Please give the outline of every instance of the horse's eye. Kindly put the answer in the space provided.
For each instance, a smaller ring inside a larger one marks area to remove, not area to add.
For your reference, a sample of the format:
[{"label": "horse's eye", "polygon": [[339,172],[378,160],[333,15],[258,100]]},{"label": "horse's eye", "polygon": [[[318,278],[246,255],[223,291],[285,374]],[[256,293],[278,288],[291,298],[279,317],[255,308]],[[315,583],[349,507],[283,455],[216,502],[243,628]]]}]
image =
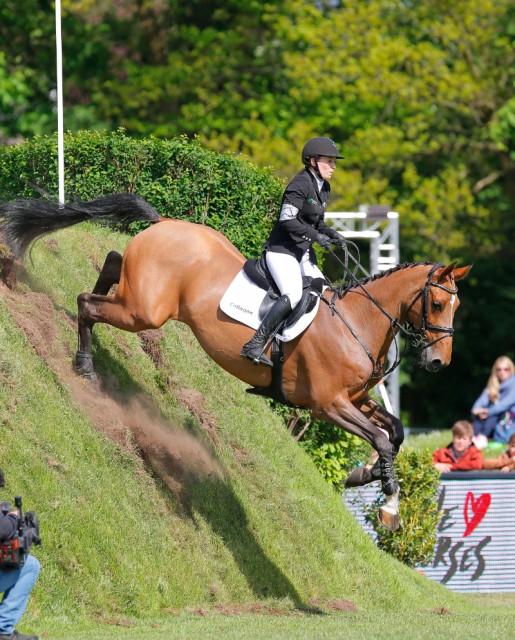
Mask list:
[{"label": "horse's eye", "polygon": [[432,304],[433,309],[436,311],[441,311],[443,308],[443,303],[438,301],[433,301]]}]

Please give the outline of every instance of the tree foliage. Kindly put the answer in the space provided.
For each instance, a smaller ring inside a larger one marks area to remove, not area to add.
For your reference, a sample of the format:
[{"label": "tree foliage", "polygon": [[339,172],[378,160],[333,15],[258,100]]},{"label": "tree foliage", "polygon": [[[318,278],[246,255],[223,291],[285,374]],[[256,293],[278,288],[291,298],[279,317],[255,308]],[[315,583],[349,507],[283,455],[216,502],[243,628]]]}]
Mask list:
[{"label": "tree foliage", "polygon": [[[429,382],[415,371],[404,392],[403,403],[419,424],[438,426],[437,420],[460,417],[470,407],[470,396],[455,394],[449,403],[446,389],[459,383],[479,391],[491,363],[500,352],[514,350],[509,326],[512,311],[493,320],[474,303],[487,299],[512,310],[511,269],[515,230],[512,214],[515,202],[515,137],[514,58],[515,10],[510,0],[434,0],[418,3],[395,0],[322,2],[295,0],[262,3],[255,0],[192,0],[186,4],[177,0],[63,0],[65,127],[75,133],[81,129],[116,130],[123,126],[131,137],[196,137],[213,150],[243,153],[261,166],[273,166],[278,177],[291,177],[299,165],[302,142],[314,135],[329,135],[337,141],[346,157],[332,180],[333,210],[351,210],[361,203],[386,203],[400,213],[402,259],[476,262],[470,280],[461,287],[462,308],[458,316],[455,363],[445,375]],[[55,130],[55,58],[53,5],[47,0],[5,0],[0,8],[0,140],[14,140]],[[432,403],[420,403],[419,395],[426,386]],[[476,341],[478,331],[490,338]]]}]

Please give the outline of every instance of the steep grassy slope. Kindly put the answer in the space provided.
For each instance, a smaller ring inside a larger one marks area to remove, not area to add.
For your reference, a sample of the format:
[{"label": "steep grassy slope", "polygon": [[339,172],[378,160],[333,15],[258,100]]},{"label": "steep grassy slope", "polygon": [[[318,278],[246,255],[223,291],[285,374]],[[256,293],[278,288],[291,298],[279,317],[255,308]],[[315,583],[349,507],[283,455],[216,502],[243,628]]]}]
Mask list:
[{"label": "steep grassy slope", "polygon": [[0,285],[0,371],[1,461],[9,481],[3,499],[22,493],[26,508],[35,508],[41,518],[44,546],[36,552],[44,568],[27,617],[71,620],[154,616],[166,610],[207,603],[242,603],[271,598],[304,606],[313,598],[320,603],[343,598],[360,607],[429,608],[459,603],[459,598],[377,550],[342,506],[339,496],[320,478],[312,463],[261,399],[244,394],[244,385],[221,370],[203,353],[187,327],[171,322],[162,330],[137,336],[99,325],[95,329],[94,357],[100,380],[94,384],[78,379],[71,369],[76,343],[76,294],[91,289],[108,249],[122,250],[128,238],[99,227],[84,225],[51,236],[36,245],[28,270],[14,293]]}]

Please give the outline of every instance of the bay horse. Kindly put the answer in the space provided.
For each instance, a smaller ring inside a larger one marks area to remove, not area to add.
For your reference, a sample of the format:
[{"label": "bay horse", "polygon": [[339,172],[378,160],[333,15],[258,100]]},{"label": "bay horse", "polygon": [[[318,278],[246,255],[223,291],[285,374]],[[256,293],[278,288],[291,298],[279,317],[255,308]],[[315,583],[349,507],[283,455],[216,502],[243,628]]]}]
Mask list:
[{"label": "bay horse", "polygon": [[[147,201],[130,194],[114,194],[90,202],[62,205],[42,200],[16,200],[0,204],[0,233],[16,258],[22,259],[31,242],[51,231],[87,220],[123,222],[142,220],[153,223],[131,239],[123,256],[116,252],[109,253],[92,293],[81,293],[78,297],[78,347],[75,370],[87,377],[94,376],[92,357],[92,328],[98,321],[131,332],[160,328],[167,320],[177,320],[187,324],[206,353],[225,370],[253,387],[266,388],[271,382],[271,369],[257,365],[240,356],[241,347],[251,338],[254,330],[231,319],[220,310],[219,303],[224,293],[245,262],[244,256],[219,232],[206,226],[162,217]],[[452,348],[453,318],[459,304],[456,283],[466,276],[471,266],[459,268],[431,263],[411,263],[398,266],[339,291],[327,290],[314,321],[298,338],[284,344],[283,389],[288,403],[310,409],[315,417],[333,424],[366,440],[378,452],[378,459],[368,476],[358,473],[358,485],[380,478],[387,500],[379,513],[382,524],[390,530],[398,529],[398,484],[394,472],[393,461],[404,438],[401,421],[372,399],[369,392],[384,376],[389,347],[408,322],[422,350],[420,362],[430,373],[450,364]],[[118,284],[115,294],[108,294],[113,284]]]}]

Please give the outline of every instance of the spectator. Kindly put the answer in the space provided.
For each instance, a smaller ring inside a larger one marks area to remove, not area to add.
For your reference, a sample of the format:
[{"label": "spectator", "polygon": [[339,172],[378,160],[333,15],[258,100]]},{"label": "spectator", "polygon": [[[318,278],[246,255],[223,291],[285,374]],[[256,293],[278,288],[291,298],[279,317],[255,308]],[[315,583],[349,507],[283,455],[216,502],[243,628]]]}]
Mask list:
[{"label": "spectator", "polygon": [[515,429],[514,421],[515,415],[515,366],[511,359],[506,356],[500,356],[494,363],[487,385],[472,407],[472,414],[474,418],[474,432],[476,436],[483,435],[487,438],[507,443],[511,434]]},{"label": "spectator", "polygon": [[453,441],[446,447],[438,449],[433,455],[433,465],[441,472],[457,471],[480,470],[483,466],[483,454],[472,442],[474,432],[472,424],[469,421],[461,420],[454,423],[452,429],[453,437]]},{"label": "spectator", "polygon": [[515,433],[513,433],[510,438],[508,443],[509,447],[507,451],[494,458],[484,460],[483,469],[487,469],[491,470],[495,469],[499,469],[503,472],[515,471]]}]

